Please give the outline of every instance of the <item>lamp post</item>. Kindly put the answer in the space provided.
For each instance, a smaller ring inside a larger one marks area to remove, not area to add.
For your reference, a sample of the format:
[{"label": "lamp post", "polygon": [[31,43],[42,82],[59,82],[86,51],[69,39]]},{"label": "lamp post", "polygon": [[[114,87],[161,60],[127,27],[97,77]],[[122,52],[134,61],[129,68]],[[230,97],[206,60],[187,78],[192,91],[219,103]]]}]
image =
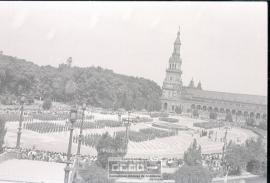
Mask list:
[{"label": "lamp post", "polygon": [[81,121],[80,130],[79,138],[77,150],[77,155],[80,155],[80,152],[82,139],[83,125],[85,112],[86,108],[86,104],[84,103],[83,102],[82,111],[82,117]]},{"label": "lamp post", "polygon": [[67,156],[67,160],[65,170],[64,168],[65,172],[64,183],[68,183],[69,179],[70,166],[68,166],[72,163],[70,162],[71,156],[72,140],[73,132],[74,128],[73,126],[77,119],[77,111],[76,107],[73,107],[70,111],[70,123],[71,121],[70,134],[68,148]]},{"label": "lamp post", "polygon": [[129,138],[128,129],[130,125],[130,113],[132,112],[128,111],[128,118],[126,123],[125,121],[126,131],[126,144],[128,144]]},{"label": "lamp post", "polygon": [[20,143],[22,127],[23,117],[24,105],[25,97],[23,97],[25,96],[21,97],[20,102],[21,105],[20,110],[20,114],[19,125],[17,135],[17,139],[16,148],[19,149],[20,147]]}]

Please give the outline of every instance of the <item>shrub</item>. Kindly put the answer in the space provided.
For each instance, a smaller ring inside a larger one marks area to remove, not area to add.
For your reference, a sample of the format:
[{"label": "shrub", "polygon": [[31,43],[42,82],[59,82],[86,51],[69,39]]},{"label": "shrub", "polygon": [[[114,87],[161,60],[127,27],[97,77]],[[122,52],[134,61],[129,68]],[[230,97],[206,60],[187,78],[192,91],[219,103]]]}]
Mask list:
[{"label": "shrub", "polygon": [[260,129],[267,130],[267,122],[266,121],[262,121],[258,124],[260,125],[258,126]]},{"label": "shrub", "polygon": [[43,102],[42,108],[45,110],[49,110],[51,108],[52,104],[52,100],[50,99],[45,99]]},{"label": "shrub", "polygon": [[193,123],[194,128],[195,127],[198,127],[207,129],[216,128],[224,126],[224,123],[222,122],[203,122],[199,123]]},{"label": "shrub", "polygon": [[210,112],[209,117],[211,119],[217,119],[217,113],[215,112]]},{"label": "shrub", "polygon": [[177,114],[181,114],[182,112],[182,108],[180,107],[176,107],[175,111]]},{"label": "shrub", "polygon": [[226,114],[225,121],[233,122],[232,115],[233,114],[230,113]]},{"label": "shrub", "polygon": [[164,121],[174,123],[178,122],[179,120],[174,118],[164,117],[160,117],[159,119],[160,121]]},{"label": "shrub", "polygon": [[170,116],[166,113],[151,113],[150,116],[151,118],[162,117],[166,117]]}]

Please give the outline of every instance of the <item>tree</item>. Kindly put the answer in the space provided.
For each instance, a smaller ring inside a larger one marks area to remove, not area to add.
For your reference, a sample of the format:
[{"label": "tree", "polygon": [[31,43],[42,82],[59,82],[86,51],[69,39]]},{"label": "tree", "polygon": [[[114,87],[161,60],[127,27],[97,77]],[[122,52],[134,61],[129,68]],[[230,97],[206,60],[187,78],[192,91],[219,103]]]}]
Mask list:
[{"label": "tree", "polygon": [[233,122],[232,114],[231,113],[227,113],[225,119],[225,121]]},{"label": "tree", "polygon": [[103,168],[106,168],[108,163],[108,158],[111,157],[121,157],[125,155],[126,154],[127,146],[126,147],[124,136],[117,136],[114,138],[112,138],[106,131],[106,133],[102,135],[96,146],[96,149],[98,153],[97,156],[97,164]]},{"label": "tree", "polygon": [[6,134],[6,130],[7,131],[5,127],[6,120],[5,120],[3,116],[0,116],[0,155],[3,151],[4,139]]},{"label": "tree", "polygon": [[244,146],[243,145],[239,145],[231,142],[227,147],[225,155],[224,160],[226,163],[226,165],[228,172],[229,175],[239,175],[241,172],[241,168],[245,166],[246,162],[245,155],[246,157],[246,151]]},{"label": "tree", "polygon": [[197,142],[195,138],[193,142],[191,145],[184,154],[184,160],[185,164],[190,165],[188,166],[193,166],[200,165],[202,162],[201,151],[201,147],[197,145]]},{"label": "tree", "polygon": [[249,126],[254,126],[255,122],[255,119],[253,118],[248,117],[247,119],[246,117],[246,124]]},{"label": "tree", "polygon": [[45,110],[49,110],[51,108],[52,104],[52,100],[49,98],[48,98],[44,100],[43,103],[42,108]]},{"label": "tree", "polygon": [[266,167],[264,167],[264,163],[265,165],[267,161],[267,155],[266,151],[264,147],[263,140],[260,138],[259,138],[255,140],[253,139],[248,139],[246,142],[245,147],[246,154],[245,152],[245,157],[244,157],[247,163],[247,171],[248,171],[254,174],[258,174],[261,175],[265,173],[266,171]]},{"label": "tree", "polygon": [[178,183],[208,183],[212,181],[212,179],[210,175],[210,172],[205,168],[201,165],[192,166],[184,165],[178,170],[177,170],[174,177],[175,177],[175,182]]},{"label": "tree", "polygon": [[104,169],[96,165],[96,163],[91,163],[90,165],[88,164],[82,169],[78,171],[79,176],[82,177],[83,180],[79,181],[76,180],[76,182],[85,183],[112,183],[115,181],[108,179],[108,172]]},{"label": "tree", "polygon": [[181,114],[182,112],[182,111],[181,107],[176,107],[175,111],[177,114]]},{"label": "tree", "polygon": [[199,113],[197,109],[194,109],[192,113],[193,116],[195,117],[199,117]]},{"label": "tree", "polygon": [[178,183],[191,183],[189,182],[196,183],[207,183],[211,182],[211,177],[210,173],[207,169],[202,166],[201,147],[197,145],[197,142],[195,138],[193,142],[191,145],[188,149],[184,154],[184,165],[176,171],[175,176],[174,174],[175,182]]},{"label": "tree", "polygon": [[212,111],[209,113],[209,118],[212,119],[217,119],[217,113]]}]

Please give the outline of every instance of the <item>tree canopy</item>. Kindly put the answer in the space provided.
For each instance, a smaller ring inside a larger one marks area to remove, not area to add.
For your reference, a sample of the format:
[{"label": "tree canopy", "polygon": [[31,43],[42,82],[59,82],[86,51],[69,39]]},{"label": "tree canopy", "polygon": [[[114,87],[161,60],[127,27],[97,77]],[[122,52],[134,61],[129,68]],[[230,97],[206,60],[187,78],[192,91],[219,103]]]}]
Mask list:
[{"label": "tree canopy", "polygon": [[124,136],[116,135],[114,138],[110,136],[108,132],[104,133],[96,145],[96,149],[98,153],[97,156],[97,164],[103,168],[106,168],[108,163],[108,158],[111,157],[122,157],[126,154],[127,148]]},{"label": "tree canopy", "polygon": [[193,142],[184,154],[184,165],[177,170],[174,176],[175,180],[176,183],[191,183],[189,182],[196,183],[207,183],[211,182],[211,175],[208,169],[204,168],[202,165],[201,147],[199,146],[198,145],[196,140],[195,138]]},{"label": "tree canopy", "polygon": [[158,110],[162,107],[159,99],[161,95],[161,88],[154,82],[150,80],[142,78],[122,75],[114,73],[112,70],[104,69],[100,67],[89,67],[85,68],[77,67],[65,64],[60,64],[58,68],[50,66],[39,66],[27,61],[13,57],[4,55],[0,55],[0,94],[20,96],[22,94],[43,98],[50,98],[54,101],[63,102],[87,102],[87,104],[97,107],[117,109],[122,108],[128,110],[133,109],[140,110],[145,109],[149,111]]}]

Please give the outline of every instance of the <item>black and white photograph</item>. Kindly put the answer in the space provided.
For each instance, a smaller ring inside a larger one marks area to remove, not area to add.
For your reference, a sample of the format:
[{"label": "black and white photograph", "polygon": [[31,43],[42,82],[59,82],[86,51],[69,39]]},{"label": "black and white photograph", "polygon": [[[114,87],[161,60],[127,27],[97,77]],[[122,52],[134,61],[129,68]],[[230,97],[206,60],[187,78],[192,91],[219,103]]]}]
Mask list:
[{"label": "black and white photograph", "polygon": [[267,140],[268,34],[268,9],[267,2],[259,1],[159,1],[0,1],[0,183],[267,183]]}]

